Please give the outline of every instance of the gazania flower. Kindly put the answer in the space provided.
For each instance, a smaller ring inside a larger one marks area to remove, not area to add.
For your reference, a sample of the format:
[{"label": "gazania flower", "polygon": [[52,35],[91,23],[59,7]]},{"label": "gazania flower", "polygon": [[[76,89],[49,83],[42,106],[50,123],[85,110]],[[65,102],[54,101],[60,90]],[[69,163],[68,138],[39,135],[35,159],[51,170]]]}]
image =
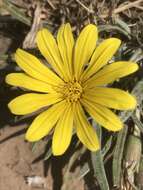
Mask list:
[{"label": "gazania flower", "polygon": [[107,129],[113,131],[117,131],[121,129],[123,125],[119,118],[109,108],[120,110],[134,109],[136,105],[136,101],[135,98],[126,92],[118,89],[105,87],[107,84],[136,71],[138,67],[136,63],[124,61],[115,62],[111,64],[107,64],[119,47],[121,42],[116,38],[110,38],[104,41],[96,48],[97,37],[98,35],[96,26],[91,24],[87,25],[81,32],[75,43],[70,25],[69,24],[65,24],[60,27],[56,40],[47,29],[43,29],[38,32],[36,39],[37,44],[40,51],[47,61],[48,66],[32,55],[20,49],[16,50],[15,59],[19,67],[26,73],[16,73],[8,74],[6,78],[6,82],[11,85],[20,87],[35,91],[20,96],[11,101],[8,106],[13,114],[20,115],[29,114],[45,107],[45,110],[36,117],[29,128],[26,134],[26,139],[29,141],[37,141],[47,135],[54,128],[52,143],[52,150],[54,155],[62,155],[67,149],[71,140],[73,129],[74,128],[79,139],[86,147],[92,151],[99,149],[99,144],[95,129],[91,125],[87,118],[88,113],[94,120]]}]

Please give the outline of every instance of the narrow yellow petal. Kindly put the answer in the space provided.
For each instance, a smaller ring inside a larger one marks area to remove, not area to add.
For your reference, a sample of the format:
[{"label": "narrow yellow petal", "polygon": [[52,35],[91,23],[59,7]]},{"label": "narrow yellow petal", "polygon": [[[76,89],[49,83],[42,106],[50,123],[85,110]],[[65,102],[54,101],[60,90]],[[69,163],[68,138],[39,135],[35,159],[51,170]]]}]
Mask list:
[{"label": "narrow yellow petal", "polygon": [[110,38],[108,39],[103,41],[96,49],[93,54],[90,62],[88,67],[87,68],[84,72],[81,78],[83,81],[88,79],[89,78],[94,74],[101,68],[108,63],[108,62],[113,56],[118,49],[121,43],[121,41],[119,39],[115,38]]},{"label": "narrow yellow petal", "polygon": [[51,84],[50,86],[49,84],[33,78],[27,75],[28,74],[20,73],[12,73],[7,75],[5,80],[6,82],[7,83],[14,86],[20,87],[34,91],[41,92],[45,93],[54,92],[54,90]]},{"label": "narrow yellow petal", "polygon": [[134,109],[135,108],[137,103],[135,98],[133,96],[126,92],[122,90],[113,88],[100,87],[96,87],[98,88],[91,89],[85,92],[85,95],[83,95],[83,99],[84,98],[93,102],[101,105],[107,107],[122,110]]},{"label": "narrow yellow petal", "polygon": [[77,103],[75,106],[75,111],[74,118],[75,124],[77,135],[80,140],[89,150],[94,151],[98,150],[100,147],[97,135],[94,128],[91,126],[89,122],[88,122],[83,109],[80,104],[81,103]]},{"label": "narrow yellow petal", "polygon": [[121,62],[116,62],[106,66],[92,77],[85,82],[84,85],[85,86],[88,88],[95,87],[95,86],[104,85],[113,82],[118,79],[122,77],[126,76],[138,70],[138,65],[135,63],[127,61],[119,61]]},{"label": "narrow yellow petal", "polygon": [[51,105],[58,102],[62,100],[57,94],[39,94],[33,93],[29,93],[17,97],[11,101],[8,105],[9,108],[13,114],[19,115],[23,115],[31,113],[40,109],[41,108]]},{"label": "narrow yellow petal", "polygon": [[71,141],[72,136],[73,124],[73,113],[72,106],[70,105],[68,105],[65,111],[58,122],[55,128],[52,142],[52,149],[53,155],[58,156],[58,155],[62,155],[67,149]]},{"label": "narrow yellow petal", "polygon": [[77,40],[75,45],[74,58],[74,71],[76,79],[80,79],[79,78],[82,72],[84,67],[88,62],[89,61],[94,50],[95,49],[98,35],[97,32],[97,27],[94,25],[90,24],[85,27],[84,28],[81,32]]},{"label": "narrow yellow petal", "polygon": [[58,46],[63,62],[63,63],[65,66],[66,71],[64,72],[68,73],[69,78],[71,79],[72,77],[73,71],[72,58],[73,54],[74,40],[70,24],[69,23],[67,24],[63,24],[60,28],[58,32],[57,37]]},{"label": "narrow yellow petal", "polygon": [[37,35],[36,40],[38,47],[42,55],[45,57],[49,64],[51,64],[54,69],[62,78],[65,77],[66,73],[64,71],[64,67],[60,54],[56,41],[52,34],[46,29],[45,28],[41,30],[40,30]]},{"label": "narrow yellow petal", "polygon": [[98,104],[97,104],[85,99],[82,99],[82,103],[84,106],[86,110],[91,116],[95,121],[107,129],[112,131],[116,131],[120,130],[123,126],[122,122],[120,120],[112,111],[105,107]]},{"label": "narrow yellow petal", "polygon": [[40,140],[42,138],[47,135],[50,131],[55,125],[59,119],[60,117],[63,113],[65,109],[66,103],[65,105],[65,101],[63,101],[56,104],[51,107],[46,111],[45,111],[35,118],[35,120],[33,121],[26,134],[26,138],[27,140],[32,142]]},{"label": "narrow yellow petal", "polygon": [[16,50],[15,59],[20,68],[23,69],[26,73],[32,77],[36,78],[36,79],[40,80],[49,84],[58,84],[62,82],[63,82],[59,77],[46,66],[43,64],[34,56],[21,49]]}]

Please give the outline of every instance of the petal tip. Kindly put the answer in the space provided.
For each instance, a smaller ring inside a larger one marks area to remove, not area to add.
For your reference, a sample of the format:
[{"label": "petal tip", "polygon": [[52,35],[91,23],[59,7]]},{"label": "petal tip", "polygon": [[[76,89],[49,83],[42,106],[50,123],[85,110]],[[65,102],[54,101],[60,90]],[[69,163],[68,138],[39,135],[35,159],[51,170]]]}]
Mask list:
[{"label": "petal tip", "polygon": [[13,100],[9,102],[8,105],[7,105],[11,113],[16,114],[18,114],[15,110],[13,103]]},{"label": "petal tip", "polygon": [[58,147],[55,145],[54,144],[52,140],[52,152],[54,156],[60,156],[64,154],[66,152],[67,148],[65,149]]},{"label": "petal tip", "polygon": [[92,152],[96,152],[97,151],[101,149],[99,148],[101,148],[99,144],[97,145],[96,143],[96,146],[91,149]]},{"label": "petal tip", "polygon": [[18,48],[16,51],[15,55],[20,54],[26,51],[22,50],[24,49]]},{"label": "petal tip", "polygon": [[32,135],[27,131],[25,135],[25,140],[29,141],[30,142],[34,142],[39,141],[33,137],[35,136],[33,135]]},{"label": "petal tip", "polygon": [[124,62],[128,64],[128,67],[130,67],[132,71],[132,73],[137,71],[139,69],[139,65],[137,63],[129,61],[126,61]]},{"label": "petal tip", "polygon": [[137,105],[137,101],[136,97],[131,95],[132,97],[131,108],[129,109],[135,109]]},{"label": "petal tip", "polygon": [[12,74],[8,74],[7,76],[6,74],[5,81],[8,85],[9,84],[10,76]]},{"label": "petal tip", "polygon": [[65,24],[66,25],[64,26],[71,27],[70,23],[69,22]]},{"label": "petal tip", "polygon": [[119,47],[121,44],[121,40],[117,38],[114,38],[115,41],[117,46]]},{"label": "petal tip", "polygon": [[98,30],[96,25],[94,24],[90,24],[86,25],[84,28],[83,26],[83,30],[94,31],[97,35],[97,30]]},{"label": "petal tip", "polygon": [[139,65],[136,63],[134,63],[134,72],[135,72],[139,69]]},{"label": "petal tip", "polygon": [[35,38],[36,42],[37,43],[38,43],[40,39],[43,32],[47,32],[48,30],[45,28],[43,28],[39,30],[36,35],[36,40]]},{"label": "petal tip", "polygon": [[[121,40],[119,38],[111,37],[112,38],[108,38],[107,41],[107,42],[112,43],[118,47],[121,45]],[[105,41],[106,43],[106,40]],[[104,41],[103,40],[103,42],[104,42]]]},{"label": "petal tip", "polygon": [[21,56],[23,57],[24,55],[22,54],[26,53],[27,53],[27,52],[19,48],[18,48],[15,53],[14,56],[15,61],[18,63],[19,61],[18,62],[19,56]]},{"label": "petal tip", "polygon": [[121,121],[120,125],[114,127],[114,129],[113,127],[111,131],[115,132],[120,131],[123,127],[123,123]]},{"label": "petal tip", "polygon": [[60,156],[64,154],[66,152],[61,152],[52,150],[53,156]]}]

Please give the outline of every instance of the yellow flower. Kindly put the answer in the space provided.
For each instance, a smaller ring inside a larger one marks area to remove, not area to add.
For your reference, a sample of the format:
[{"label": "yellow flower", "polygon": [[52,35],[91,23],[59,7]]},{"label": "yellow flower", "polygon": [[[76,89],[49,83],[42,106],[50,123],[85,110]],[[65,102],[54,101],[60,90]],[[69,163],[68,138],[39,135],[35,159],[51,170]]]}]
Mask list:
[{"label": "yellow flower", "polygon": [[96,49],[97,38],[98,34],[96,26],[91,24],[87,25],[81,32],[76,42],[74,40],[70,25],[71,24],[64,24],[59,29],[56,41],[48,29],[43,29],[38,32],[36,39],[37,44],[40,51],[50,65],[50,67],[47,66],[34,56],[20,49],[16,50],[15,59],[17,63],[25,73],[16,73],[8,74],[6,78],[6,82],[11,85],[25,88],[39,93],[32,92],[20,96],[11,101],[8,106],[12,113],[19,115],[29,114],[43,108],[48,108],[37,116],[29,128],[26,134],[26,139],[29,141],[37,141],[47,135],[54,127],[54,131],[52,143],[52,150],[54,155],[61,155],[66,151],[71,141],[73,129],[74,128],[79,139],[86,147],[92,151],[99,149],[99,142],[95,130],[91,125],[86,116],[86,112],[97,122],[108,130],[115,131],[119,130],[124,126],[120,120],[109,108],[120,110],[134,109],[136,105],[136,101],[135,98],[126,92],[115,88],[107,88],[105,85],[134,72],[139,68],[136,63],[124,61],[115,62],[107,65],[108,62],[116,52],[120,45],[120,40],[116,38],[110,38],[103,41]]}]

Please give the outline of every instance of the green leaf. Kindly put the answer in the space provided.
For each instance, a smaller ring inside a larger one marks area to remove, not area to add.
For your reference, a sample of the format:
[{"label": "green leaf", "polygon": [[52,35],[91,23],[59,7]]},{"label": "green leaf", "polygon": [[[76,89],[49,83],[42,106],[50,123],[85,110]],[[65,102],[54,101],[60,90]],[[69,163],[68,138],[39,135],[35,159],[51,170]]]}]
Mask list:
[{"label": "green leaf", "polygon": [[135,113],[133,113],[132,116],[132,118],[134,122],[142,133],[143,133],[143,124],[137,117]]},{"label": "green leaf", "polygon": [[105,31],[103,32],[107,31],[105,32],[115,31],[119,32],[123,34],[130,39],[131,39],[130,35],[127,31],[120,27],[116,25],[100,25],[98,26],[99,32],[101,32]]},{"label": "green leaf", "polygon": [[12,16],[23,23],[29,26],[31,25],[31,21],[30,17],[27,17],[21,9],[16,6],[9,0],[3,0],[3,8],[7,10],[11,15]]},{"label": "green leaf", "polygon": [[131,35],[131,31],[127,23],[120,19],[121,18],[116,18],[115,16],[114,21],[114,23],[117,25],[126,32],[130,35]]},{"label": "green leaf", "polygon": [[116,143],[114,152],[113,157],[112,172],[113,170],[113,185],[116,187],[120,187],[121,173],[121,166],[123,154],[124,147],[127,133],[128,129],[128,128],[126,125],[118,134],[117,138],[117,142]]},{"label": "green leaf", "polygon": [[33,142],[32,145],[31,150],[32,148],[32,152],[36,152],[35,151],[39,142]]},{"label": "green leaf", "polygon": [[45,155],[44,160],[44,161],[49,159],[52,155],[52,148],[50,147]]},{"label": "green leaf", "polygon": [[108,139],[102,150],[102,152],[103,158],[109,150],[111,146],[113,137],[112,134]]},{"label": "green leaf", "polygon": [[135,50],[133,54],[130,58],[130,61],[137,62],[141,60],[142,58],[143,60],[143,53],[141,48],[139,48]]},{"label": "green leaf", "polygon": [[[99,150],[95,152],[91,152],[91,158],[94,171],[95,176],[98,182],[101,189],[102,190],[109,190],[109,185],[107,180],[104,166],[102,152],[101,154],[101,150]],[[101,142],[101,127],[97,125],[96,126],[96,128],[97,134]],[[95,124],[93,124],[94,125],[95,127]]]}]

